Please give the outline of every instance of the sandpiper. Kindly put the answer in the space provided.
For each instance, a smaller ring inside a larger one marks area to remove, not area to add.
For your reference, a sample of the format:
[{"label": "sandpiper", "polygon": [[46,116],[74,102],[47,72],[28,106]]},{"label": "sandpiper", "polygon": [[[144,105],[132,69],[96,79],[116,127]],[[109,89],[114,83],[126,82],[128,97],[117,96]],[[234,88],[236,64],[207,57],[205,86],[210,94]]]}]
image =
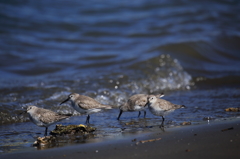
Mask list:
[{"label": "sandpiper", "polygon": [[45,135],[43,136],[47,136],[47,134],[48,126],[49,126],[61,120],[65,119],[69,117],[69,115],[62,115],[47,109],[39,108],[35,106],[28,106],[26,111],[29,115],[30,120],[35,124],[38,126],[42,127],[46,127],[45,131]]},{"label": "sandpiper", "polygon": [[71,102],[72,107],[77,111],[82,114],[87,114],[86,123],[87,124],[89,124],[90,115],[89,114],[95,113],[101,111],[101,109],[112,109],[112,107],[111,106],[102,104],[93,99],[93,98],[75,93],[71,93],[68,97],[67,99],[60,103],[60,105],[70,100]]},{"label": "sandpiper", "polygon": [[150,112],[154,115],[158,116],[162,116],[162,122],[160,126],[160,128],[163,128],[164,126],[164,120],[165,120],[164,116],[172,112],[176,109],[182,108],[186,108],[185,107],[184,105],[177,105],[165,100],[157,98],[156,96],[152,95],[151,94],[148,98],[148,104]]},{"label": "sandpiper", "polygon": [[[146,115],[146,113],[145,109],[147,108],[148,100],[148,96],[150,95],[144,94],[136,94],[132,96],[131,96],[125,104],[119,107],[120,110],[117,120],[119,120],[121,116],[122,112],[126,112],[127,111],[131,112],[135,111],[139,111],[138,118],[140,115],[142,110],[143,112],[144,110],[144,119]],[[159,98],[164,96],[164,94],[162,93],[154,96],[158,97],[159,97]]]}]

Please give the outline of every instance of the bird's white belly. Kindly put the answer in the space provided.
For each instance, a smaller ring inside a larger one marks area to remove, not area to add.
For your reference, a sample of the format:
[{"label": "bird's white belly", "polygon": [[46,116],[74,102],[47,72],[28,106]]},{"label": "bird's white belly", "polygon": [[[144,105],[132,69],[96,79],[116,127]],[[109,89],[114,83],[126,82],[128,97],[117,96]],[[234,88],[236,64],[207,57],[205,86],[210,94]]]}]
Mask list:
[{"label": "bird's white belly", "polygon": [[149,111],[150,109],[151,113],[157,116],[163,116],[167,115],[172,112],[175,110],[169,110],[167,111],[158,107],[159,108],[154,108],[150,106],[149,107]]},{"label": "bird's white belly", "polygon": [[95,113],[101,111],[101,109],[89,109],[88,111],[87,109],[87,114]]},{"label": "bird's white belly", "polygon": [[85,114],[87,111],[84,109],[83,109],[76,104],[74,103],[72,103],[72,107],[77,111],[82,114]]},{"label": "bird's white belly", "polygon": [[75,110],[82,114],[88,114],[95,113],[101,111],[101,109],[94,109],[96,108],[92,109],[82,109],[81,106],[80,108],[78,104],[74,104],[73,102],[72,106]]},{"label": "bird's white belly", "polygon": [[138,105],[135,105],[134,107],[134,111],[141,111],[145,109],[146,108]]},{"label": "bird's white belly", "polygon": [[34,115],[30,115],[29,113],[29,117],[32,122],[38,126],[42,127],[46,127],[47,125],[40,121],[38,117]]},{"label": "bird's white belly", "polygon": [[154,108],[150,106],[149,109],[151,113],[157,116],[163,116],[164,114],[164,110],[159,108]]}]

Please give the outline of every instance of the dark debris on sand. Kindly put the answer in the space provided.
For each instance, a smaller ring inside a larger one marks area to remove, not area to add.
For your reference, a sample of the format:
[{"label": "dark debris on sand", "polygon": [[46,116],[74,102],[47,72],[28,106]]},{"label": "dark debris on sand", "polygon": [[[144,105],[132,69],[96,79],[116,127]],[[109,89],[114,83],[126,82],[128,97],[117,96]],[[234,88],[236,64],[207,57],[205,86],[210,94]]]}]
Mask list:
[{"label": "dark debris on sand", "polygon": [[33,146],[35,146],[39,149],[44,149],[59,146],[63,145],[67,143],[71,143],[82,142],[86,140],[87,139],[95,137],[95,135],[91,132],[93,132],[97,129],[95,128],[81,124],[79,125],[66,125],[68,126],[60,125],[56,125],[55,129],[54,130],[50,132],[50,136],[40,137],[37,138],[37,141],[34,142]]}]

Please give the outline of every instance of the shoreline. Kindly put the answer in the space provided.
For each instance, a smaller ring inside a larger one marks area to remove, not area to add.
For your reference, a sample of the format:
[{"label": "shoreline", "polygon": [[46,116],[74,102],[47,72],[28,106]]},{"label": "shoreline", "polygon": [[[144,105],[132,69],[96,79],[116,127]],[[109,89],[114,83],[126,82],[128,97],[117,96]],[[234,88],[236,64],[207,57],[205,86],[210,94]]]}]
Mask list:
[{"label": "shoreline", "polygon": [[165,157],[166,159],[183,157],[186,158],[195,158],[212,157],[220,159],[223,158],[239,158],[240,154],[240,120],[239,118],[233,119],[217,121],[212,121],[208,123],[197,125],[181,126],[170,128],[165,128],[164,132],[160,129],[156,127],[152,132],[135,135],[125,135],[127,136],[116,139],[108,139],[100,142],[74,145],[37,151],[26,151],[9,153],[0,155],[1,159],[22,158],[51,158],[55,159],[84,157],[105,158],[103,159],[110,158],[154,158]]}]

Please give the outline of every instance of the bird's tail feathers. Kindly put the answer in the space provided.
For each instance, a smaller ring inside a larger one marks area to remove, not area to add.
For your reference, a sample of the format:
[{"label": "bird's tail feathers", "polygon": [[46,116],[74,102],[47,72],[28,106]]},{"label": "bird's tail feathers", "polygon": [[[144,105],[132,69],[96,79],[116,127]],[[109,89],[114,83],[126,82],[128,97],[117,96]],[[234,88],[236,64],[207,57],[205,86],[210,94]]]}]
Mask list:
[{"label": "bird's tail feathers", "polygon": [[184,105],[181,105],[181,108],[188,108]]},{"label": "bird's tail feathers", "polygon": [[158,98],[160,98],[164,96],[164,93],[163,92],[160,94],[154,95]]},{"label": "bird's tail feathers", "polygon": [[112,109],[112,106],[108,105],[103,105],[104,107],[104,109]]}]

